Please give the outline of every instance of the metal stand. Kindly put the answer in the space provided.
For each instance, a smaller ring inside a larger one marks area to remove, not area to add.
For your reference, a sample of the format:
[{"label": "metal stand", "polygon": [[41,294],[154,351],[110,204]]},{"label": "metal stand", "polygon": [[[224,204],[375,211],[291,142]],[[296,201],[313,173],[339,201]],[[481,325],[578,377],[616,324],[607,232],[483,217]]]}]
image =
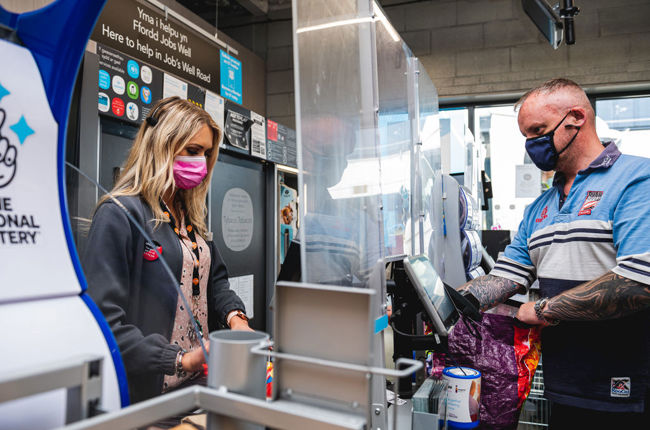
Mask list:
[{"label": "metal stand", "polygon": [[[432,350],[439,352],[443,352],[447,349],[446,338],[441,338],[437,335],[422,335],[422,330],[419,326],[422,321],[419,316],[424,309],[416,292],[409,280],[401,261],[395,261],[392,270],[394,282],[388,283],[388,293],[392,296],[393,310],[391,326],[393,330],[394,348],[393,358],[397,368],[401,359],[412,357],[413,351]],[[399,380],[397,394],[404,399],[410,399],[414,393],[409,375]]]},{"label": "metal stand", "polygon": [[69,430],[91,429],[102,430],[130,429],[148,425],[165,418],[201,408],[206,411],[220,416],[279,429],[301,429],[320,430],[365,429],[365,420],[355,415],[325,410],[320,408],[283,401],[269,402],[221,390],[212,389],[200,386],[186,388],[136,404],[116,412],[99,416],[65,427]]},{"label": "metal stand", "polygon": [[[184,389],[133,405],[119,411],[91,418],[65,427],[68,430],[78,430],[85,429],[104,430],[126,429],[145,426],[170,416],[174,416],[200,408],[211,414],[228,418],[239,423],[251,423],[279,429],[313,430],[366,429],[367,419],[355,413],[348,413],[288,400],[278,400],[269,402],[233,393],[223,389],[215,389],[199,386]],[[402,371],[352,366],[345,363],[325,361],[295,356],[290,354],[272,353],[277,358],[302,362],[365,374],[374,373],[389,376],[403,376],[421,367],[421,363],[408,360],[401,362],[405,364],[410,361],[411,367]],[[256,348],[254,353],[266,355],[270,353],[263,348]]]},{"label": "metal stand", "polygon": [[[276,286],[275,342],[261,342],[247,352],[252,355],[274,358],[274,402],[228,391],[235,387],[225,387],[226,379],[212,381],[214,388],[191,387],[164,395],[129,407],[120,411],[100,416],[66,427],[70,429],[122,429],[144,426],[168,417],[201,408],[208,413],[208,422],[218,423],[227,429],[240,429],[255,425],[281,429],[360,429],[389,430],[384,404],[375,391],[374,377],[404,379],[423,366],[421,362],[404,358],[397,361],[398,370],[375,366],[375,347],[376,339],[374,313],[376,294],[374,290],[284,282]],[[220,374],[227,374],[243,364],[236,360],[223,360],[217,364],[211,361],[211,367],[219,366]]]},{"label": "metal stand", "polygon": [[27,369],[21,372],[0,375],[0,403],[54,390],[63,388],[67,389],[66,423],[78,421],[94,415],[99,412],[102,395],[102,370],[103,358],[99,356],[82,356],[77,358],[73,358],[62,363],[54,363],[44,366],[40,370]]}]

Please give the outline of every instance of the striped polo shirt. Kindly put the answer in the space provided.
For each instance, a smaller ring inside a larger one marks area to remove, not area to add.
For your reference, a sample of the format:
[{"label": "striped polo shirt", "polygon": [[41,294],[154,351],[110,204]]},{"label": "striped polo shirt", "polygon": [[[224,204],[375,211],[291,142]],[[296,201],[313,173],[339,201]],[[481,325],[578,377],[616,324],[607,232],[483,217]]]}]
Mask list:
[{"label": "striped polo shirt", "polygon": [[[554,185],[527,207],[515,238],[498,260],[490,274],[506,278],[528,287],[538,278],[542,297],[553,297],[584,282],[592,280],[610,271],[644,284],[650,283],[650,159],[621,154],[614,143],[610,143],[586,169],[579,172],[568,195],[563,197],[564,180],[561,173],[556,174]],[[562,322],[557,326],[544,328],[542,336],[545,394],[551,400],[572,406],[607,411],[641,412],[647,395],[650,367],[650,310],[614,320],[579,322]]]}]

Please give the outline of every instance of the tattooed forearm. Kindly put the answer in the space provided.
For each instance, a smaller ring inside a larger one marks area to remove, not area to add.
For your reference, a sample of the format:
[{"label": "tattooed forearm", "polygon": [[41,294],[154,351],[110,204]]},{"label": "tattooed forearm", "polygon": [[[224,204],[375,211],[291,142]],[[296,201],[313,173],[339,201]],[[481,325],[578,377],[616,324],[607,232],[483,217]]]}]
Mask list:
[{"label": "tattooed forearm", "polygon": [[549,319],[582,321],[589,320],[598,320],[619,318],[646,309],[650,308],[650,286],[643,284],[608,271],[606,274],[594,280],[578,286],[550,299],[544,310],[543,315]]},{"label": "tattooed forearm", "polygon": [[468,291],[477,298],[480,304],[481,310],[485,311],[498,304],[503,302],[518,292],[524,291],[524,287],[521,285],[505,278],[491,275],[486,275],[477,278],[465,284],[457,289],[461,292]]}]

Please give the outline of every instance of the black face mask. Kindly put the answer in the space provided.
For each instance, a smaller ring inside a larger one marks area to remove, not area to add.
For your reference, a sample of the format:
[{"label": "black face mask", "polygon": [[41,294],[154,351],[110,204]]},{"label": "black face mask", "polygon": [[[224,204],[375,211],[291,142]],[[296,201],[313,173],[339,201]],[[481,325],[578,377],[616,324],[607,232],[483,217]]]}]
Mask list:
[{"label": "black face mask", "polygon": [[526,139],[526,151],[536,166],[544,171],[550,171],[555,169],[560,154],[564,152],[573,142],[579,133],[580,127],[576,126],[570,126],[577,129],[575,134],[564,148],[558,152],[555,147],[553,137],[555,132],[568,116],[571,111],[570,110],[555,127],[549,132],[543,135],[537,137]]}]

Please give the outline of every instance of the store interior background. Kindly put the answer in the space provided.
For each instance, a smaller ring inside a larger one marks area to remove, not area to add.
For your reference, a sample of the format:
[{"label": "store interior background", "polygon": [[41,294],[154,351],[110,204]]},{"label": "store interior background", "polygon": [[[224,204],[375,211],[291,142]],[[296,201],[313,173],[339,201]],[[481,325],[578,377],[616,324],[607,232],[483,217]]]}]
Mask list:
[{"label": "store interior background", "polygon": [[[563,44],[555,51],[523,11],[519,0],[380,0],[381,4],[393,26],[418,58],[438,90],[441,118],[449,118],[452,137],[450,163],[443,162],[443,172],[452,174],[462,172],[466,156],[461,143],[469,138],[481,143],[486,155],[486,171],[493,181],[494,196],[484,218],[484,228],[515,230],[524,208],[533,199],[515,197],[515,166],[524,162],[523,140],[516,126],[516,114],[511,106],[523,92],[545,80],[561,76],[570,78],[584,86],[594,101],[600,120],[598,126],[599,136],[617,140],[623,153],[650,156],[650,97],[650,3],[642,0],[592,0],[576,3],[582,10],[575,20],[576,45]],[[215,28],[259,57],[258,67],[264,68],[266,72],[257,74],[256,80],[264,76],[264,82],[257,82],[255,90],[248,86],[248,93],[255,91],[255,107],[247,106],[270,119],[295,129],[295,117],[291,5],[291,0],[162,0],[206,30],[214,32]],[[47,5],[52,0],[2,0],[3,7],[20,12]]]},{"label": "store interior background", "polygon": [[[598,132],[602,139],[614,139],[624,153],[650,156],[650,25],[650,2],[638,0],[592,0],[575,4],[583,9],[575,20],[575,44],[552,48],[522,9],[521,0],[380,0],[391,23],[419,60],[438,91],[442,137],[448,140],[448,151],[442,155],[442,172],[456,177],[461,183],[467,157],[474,153],[465,145],[472,141],[485,159],[484,169],[492,182],[493,195],[482,214],[483,230],[516,231],[525,207],[535,198],[518,196],[516,186],[517,167],[527,163],[522,136],[518,130],[513,103],[528,89],[548,79],[561,76],[571,78],[584,86],[594,103],[598,117]],[[295,114],[291,0],[159,0],[196,25],[236,48],[244,68],[243,106],[295,130]],[[255,281],[266,285],[266,295],[260,289],[255,311],[265,322],[259,320],[259,327],[270,327],[270,312],[266,315],[264,303],[269,303],[280,264],[270,256],[279,253],[279,231],[274,237],[275,226],[271,218],[261,215],[256,220],[268,219],[255,227],[266,232],[264,240],[257,240],[248,257],[256,261]],[[250,178],[256,214],[271,213],[277,203],[263,197],[279,192],[268,188],[274,181],[263,163],[226,153],[222,155],[223,178],[242,176]],[[108,188],[112,187],[100,172],[118,165],[130,145],[129,136],[104,131],[108,152],[86,155],[90,159],[110,159],[108,167],[99,167],[98,181]],[[16,12],[25,12],[49,4],[52,0],[2,0],[2,6]],[[79,107],[80,141],[96,140],[94,126],[85,135],[83,123],[95,123],[85,111],[92,110],[93,97],[87,96],[88,106]],[[248,266],[234,255],[225,257],[233,276],[248,275]],[[96,200],[80,195],[77,214],[89,213]],[[297,188],[297,175],[280,172],[279,179],[293,189]],[[507,242],[504,235],[495,235],[502,248]],[[217,197],[222,190],[212,190]],[[87,71],[86,77],[97,72]]]},{"label": "store interior background", "polygon": [[[467,155],[465,142],[477,142],[485,155],[485,170],[492,180],[493,196],[483,214],[483,229],[516,230],[524,209],[534,198],[517,196],[515,185],[516,166],[526,164],[524,139],[518,131],[513,103],[528,89],[548,79],[562,76],[572,79],[584,86],[594,103],[598,117],[598,131],[601,138],[615,140],[623,152],[650,157],[650,3],[646,0],[575,0],[582,11],[576,18],[576,44],[553,49],[522,10],[520,0],[378,0],[392,24],[417,57],[438,90],[441,123],[446,124],[450,150],[442,164],[443,172],[451,174],[461,181]],[[212,34],[219,30],[219,37],[240,50],[242,63],[253,72],[244,72],[244,106],[278,123],[296,129],[295,116],[291,0],[159,0]],[[277,268],[273,257],[278,239],[268,235],[257,238],[251,250],[251,258],[239,258],[234,253],[223,255],[233,277],[248,275],[255,266],[255,280],[265,286],[256,290],[254,327],[271,331],[271,313],[267,312]],[[261,215],[277,208],[265,197],[277,192],[263,164],[226,153],[219,175],[232,181],[219,184],[222,191],[239,185],[233,178],[247,177],[256,212],[256,230],[273,231],[276,226],[271,218]],[[3,7],[16,12],[32,10],[49,4],[52,0],[0,0]],[[128,135],[105,143],[128,150]],[[285,175],[292,187],[297,188],[296,175]],[[222,198],[215,193],[214,205]],[[90,108],[94,116],[97,110],[91,103]],[[211,211],[222,213],[216,205]],[[109,132],[104,138],[115,139]]]}]

